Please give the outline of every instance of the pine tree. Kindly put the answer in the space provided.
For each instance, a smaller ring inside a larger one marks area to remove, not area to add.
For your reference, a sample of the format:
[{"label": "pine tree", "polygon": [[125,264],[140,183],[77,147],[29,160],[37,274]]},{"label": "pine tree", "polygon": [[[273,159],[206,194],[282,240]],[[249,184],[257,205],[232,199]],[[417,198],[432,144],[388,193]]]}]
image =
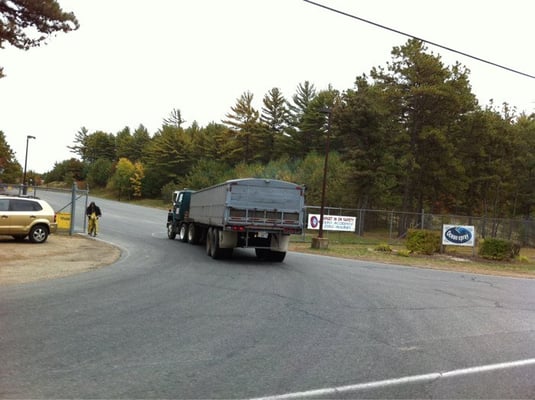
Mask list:
[{"label": "pine tree", "polygon": [[261,145],[260,139],[259,139],[262,129],[259,117],[259,113],[253,106],[253,94],[245,91],[237,101],[235,106],[231,107],[231,111],[225,115],[227,119],[222,122],[228,125],[229,129],[224,147],[226,155],[226,160],[233,164],[235,164],[241,161],[247,163],[259,158],[259,152]]},{"label": "pine tree", "polygon": [[[0,48],[4,47],[3,42],[7,42],[11,45],[20,49],[27,50],[45,43],[49,36],[60,31],[67,32],[78,29],[79,24],[74,14],[65,12],[61,8],[57,1],[53,0],[27,1],[29,0],[15,0],[5,1],[0,1]],[[3,68],[0,68],[0,78],[3,77]]]}]

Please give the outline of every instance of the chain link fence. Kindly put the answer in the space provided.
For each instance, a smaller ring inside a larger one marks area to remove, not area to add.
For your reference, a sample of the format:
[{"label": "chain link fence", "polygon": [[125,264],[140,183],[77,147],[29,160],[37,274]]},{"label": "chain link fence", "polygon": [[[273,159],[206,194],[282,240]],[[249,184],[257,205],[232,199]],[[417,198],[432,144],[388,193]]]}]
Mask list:
[{"label": "chain link fence", "polygon": [[[323,215],[356,217],[356,221],[354,235],[366,238],[371,242],[375,239],[377,244],[385,242],[389,244],[398,244],[404,242],[409,229],[425,229],[432,230],[442,233],[442,224],[457,225],[467,225],[474,226],[477,238],[495,238],[517,242],[523,247],[535,247],[535,221],[530,219],[511,219],[491,217],[475,217],[456,215],[446,215],[426,213],[414,213],[398,211],[325,207]],[[0,183],[0,194],[21,195],[26,191],[28,196],[40,197],[50,202],[56,213],[70,213],[72,218],[71,234],[75,232],[84,232],[86,228],[85,210],[88,204],[88,190],[78,190],[75,185],[70,189],[57,189],[44,186],[30,186],[25,188],[21,185],[12,185]],[[305,224],[309,219],[309,214],[320,214],[320,206],[305,206]],[[340,239],[350,232],[324,231],[324,235],[334,240]],[[307,236],[315,233],[311,230],[306,230],[301,237],[304,242]]]},{"label": "chain link fence", "polygon": [[[456,215],[445,215],[425,213],[413,213],[397,211],[324,207],[324,215],[356,217],[355,235],[364,237],[368,236],[377,238],[378,243],[386,241],[390,244],[397,244],[404,241],[409,229],[424,229],[437,231],[442,234],[442,224],[457,225],[467,225],[474,226],[477,238],[494,238],[518,242],[523,247],[535,247],[535,221],[530,219],[511,219],[491,217],[475,217]],[[320,206],[307,206],[305,212],[305,222],[309,221],[308,214],[320,214]],[[324,235],[335,239],[342,236],[342,232],[324,231]]]}]

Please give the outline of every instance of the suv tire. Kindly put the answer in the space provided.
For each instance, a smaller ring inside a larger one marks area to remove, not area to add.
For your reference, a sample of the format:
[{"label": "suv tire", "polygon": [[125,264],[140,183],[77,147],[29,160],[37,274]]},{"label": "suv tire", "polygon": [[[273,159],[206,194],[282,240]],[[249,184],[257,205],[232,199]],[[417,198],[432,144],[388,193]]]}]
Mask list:
[{"label": "suv tire", "polygon": [[48,234],[48,230],[46,226],[44,225],[36,225],[31,228],[29,235],[29,238],[30,242],[35,243],[43,243],[47,240]]}]

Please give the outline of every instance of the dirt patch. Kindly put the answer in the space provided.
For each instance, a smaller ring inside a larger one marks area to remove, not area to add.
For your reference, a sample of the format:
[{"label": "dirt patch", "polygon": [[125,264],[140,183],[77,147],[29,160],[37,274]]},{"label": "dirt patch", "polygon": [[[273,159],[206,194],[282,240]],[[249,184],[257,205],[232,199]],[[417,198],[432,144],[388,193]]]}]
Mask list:
[{"label": "dirt patch", "polygon": [[0,236],[0,286],[5,285],[26,283],[46,279],[56,278],[76,274],[109,265],[117,261],[122,253],[118,248],[105,242],[80,235],[71,236],[59,234],[49,236],[47,242],[40,244],[33,244],[26,240],[18,242],[7,236]]}]

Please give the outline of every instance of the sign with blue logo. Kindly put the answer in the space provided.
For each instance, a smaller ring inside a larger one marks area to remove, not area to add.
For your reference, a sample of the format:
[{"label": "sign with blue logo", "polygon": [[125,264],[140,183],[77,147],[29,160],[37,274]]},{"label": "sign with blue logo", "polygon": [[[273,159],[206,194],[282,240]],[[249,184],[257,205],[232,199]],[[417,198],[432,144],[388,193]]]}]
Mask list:
[{"label": "sign with blue logo", "polygon": [[[356,217],[346,216],[342,216],[324,215],[323,220],[323,229],[333,231],[345,231],[354,232],[356,225]],[[320,220],[320,215],[316,214],[309,214],[308,219],[308,229],[319,230]]]},{"label": "sign with blue logo", "polygon": [[445,225],[443,225],[442,245],[449,245],[464,246],[475,247],[475,230],[474,226]]}]

